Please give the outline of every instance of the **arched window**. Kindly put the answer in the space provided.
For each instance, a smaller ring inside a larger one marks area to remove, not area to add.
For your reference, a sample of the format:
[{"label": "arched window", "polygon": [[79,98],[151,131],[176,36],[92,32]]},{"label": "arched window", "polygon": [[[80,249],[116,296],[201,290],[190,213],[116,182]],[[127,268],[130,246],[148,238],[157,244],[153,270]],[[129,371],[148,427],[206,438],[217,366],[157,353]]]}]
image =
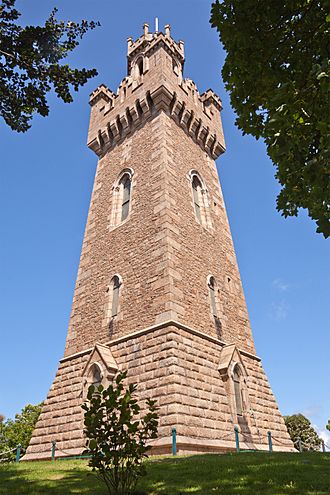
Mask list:
[{"label": "arched window", "polygon": [[131,167],[123,170],[117,179],[112,189],[113,193],[112,200],[112,206],[110,220],[110,227],[115,228],[123,222],[129,217],[131,209],[132,189],[132,178],[134,173]]},{"label": "arched window", "polygon": [[144,75],[143,74],[143,68],[144,70],[143,62],[143,58],[140,58],[137,63],[139,77],[140,76]]},{"label": "arched window", "polygon": [[108,329],[112,328],[113,323],[116,318],[120,313],[120,305],[122,285],[122,280],[119,274],[115,274],[112,278],[106,290],[105,304],[104,309],[104,320],[103,324],[108,327]]},{"label": "arched window", "polygon": [[88,375],[88,384],[97,387],[101,384],[102,380],[102,375],[100,367],[95,363],[90,367],[90,369]]},{"label": "arched window", "polygon": [[112,282],[112,296],[111,313],[111,317],[113,317],[117,316],[118,312],[119,301],[119,297],[120,285],[121,285],[119,277],[117,275],[113,277]]},{"label": "arched window", "polygon": [[194,175],[192,180],[192,184],[193,196],[195,212],[198,220],[199,220],[200,224],[202,220],[201,213],[201,204],[202,186],[201,182],[197,176],[198,175]]},{"label": "arched window", "polygon": [[131,183],[131,179],[129,175],[130,174],[125,174],[122,178],[120,182],[120,187],[122,187],[122,194],[121,215],[121,221],[124,221],[128,216],[130,204]]},{"label": "arched window", "polygon": [[215,284],[215,280],[213,276],[212,275],[209,279],[208,285],[209,289],[210,303],[211,307],[211,311],[214,317],[216,317],[218,316],[217,312],[216,301],[215,289],[216,291]]},{"label": "arched window", "polygon": [[240,416],[242,416],[243,412],[242,389],[241,391],[241,373],[240,369],[238,365],[236,365],[233,371],[234,393],[235,398],[236,414]]},{"label": "arched window", "polygon": [[192,190],[193,204],[196,218],[199,223],[205,227],[212,228],[212,224],[210,212],[208,193],[207,189],[199,173],[195,170],[191,170],[188,175],[190,182]]}]

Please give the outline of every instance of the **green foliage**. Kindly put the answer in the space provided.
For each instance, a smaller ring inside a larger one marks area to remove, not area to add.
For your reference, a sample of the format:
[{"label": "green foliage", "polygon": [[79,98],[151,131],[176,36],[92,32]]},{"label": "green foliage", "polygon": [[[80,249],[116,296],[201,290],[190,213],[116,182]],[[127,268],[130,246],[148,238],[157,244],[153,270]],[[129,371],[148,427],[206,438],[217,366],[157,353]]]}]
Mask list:
[{"label": "green foliage", "polygon": [[326,424],[326,429],[330,431],[330,420],[329,418],[327,425]]},{"label": "green foliage", "polygon": [[329,147],[330,129],[328,105],[329,101],[329,82],[328,35],[330,18],[325,0],[292,0],[284,2],[276,0],[223,0],[212,3],[211,20],[212,26],[216,27],[227,54],[222,73],[226,88],[230,92],[232,105],[237,114],[236,124],[243,132],[265,140],[268,154],[276,168],[276,177],[283,187],[277,199],[277,209],[285,216],[297,216],[299,208],[306,208],[310,217],[317,222],[317,232],[321,232],[327,238],[330,234],[330,214]]},{"label": "green foliage", "polygon": [[321,440],[312,426],[310,421],[306,417],[301,414],[297,414],[289,416],[284,416],[284,420],[290,436],[294,444],[297,449],[299,448],[299,439],[301,440],[302,444],[301,443],[303,451],[314,450],[319,450],[321,445]]},{"label": "green foliage", "polygon": [[68,64],[58,63],[79,45],[79,41],[89,29],[94,29],[99,23],[83,21],[79,23],[59,21],[56,20],[56,8],[52,11],[44,26],[29,26],[23,27],[19,25],[18,20],[21,14],[15,7],[16,0],[0,0],[0,115],[13,130],[23,133],[29,129],[32,116],[36,112],[43,116],[47,116],[49,112],[46,95],[53,88],[58,97],[67,103],[73,102],[70,86],[76,91],[98,72],[94,69],[71,69]]},{"label": "green foliage", "polygon": [[[15,420],[10,419],[0,423],[0,454],[16,448],[18,444],[21,444],[22,448],[26,449],[29,443],[35,426],[41,411],[42,403],[35,405],[28,404],[22,409],[21,413],[15,415]],[[15,460],[15,451],[5,456],[0,457],[2,459]]]},{"label": "green foliage", "polygon": [[130,384],[126,390],[123,383],[128,373],[118,373],[114,384],[105,389],[100,384],[98,387],[90,386],[88,392],[88,402],[82,406],[85,411],[85,434],[88,439],[86,444],[92,456],[89,465],[95,470],[106,484],[110,494],[121,495],[130,495],[135,488],[139,478],[145,474],[145,467],[143,461],[149,448],[146,444],[149,439],[157,438],[158,418],[157,410],[155,401],[147,399],[148,412],[142,419],[138,419],[141,409],[137,401],[133,396],[137,388],[136,384]]}]

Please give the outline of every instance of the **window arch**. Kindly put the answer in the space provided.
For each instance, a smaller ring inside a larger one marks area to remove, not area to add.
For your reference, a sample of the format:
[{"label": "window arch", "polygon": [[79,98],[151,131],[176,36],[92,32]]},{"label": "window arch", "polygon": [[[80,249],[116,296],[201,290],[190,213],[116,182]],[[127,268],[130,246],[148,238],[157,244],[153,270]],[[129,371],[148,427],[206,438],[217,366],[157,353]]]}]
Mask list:
[{"label": "window arch", "polygon": [[233,370],[233,377],[234,393],[235,405],[236,413],[239,417],[243,415],[243,406],[242,389],[241,385],[242,377],[242,373],[240,369],[239,365],[236,364]]},{"label": "window arch", "polygon": [[210,276],[209,279],[208,283],[210,300],[211,310],[212,313],[214,317],[217,317],[218,315],[217,307],[216,302],[216,296],[215,291],[216,293],[216,287],[215,280],[213,276]]},{"label": "window arch", "polygon": [[120,186],[122,187],[123,192],[122,196],[121,213],[121,221],[123,221],[128,217],[130,204],[131,184],[131,178],[127,172],[126,174],[124,174],[120,182]]},{"label": "window arch", "polygon": [[119,299],[120,281],[119,277],[118,276],[114,276],[112,280],[112,298],[111,311],[111,315],[112,317],[117,316],[118,313]]},{"label": "window arch", "polygon": [[97,387],[101,384],[103,376],[102,373],[100,366],[96,363],[93,363],[90,367],[88,374],[88,386],[93,385]]},{"label": "window arch", "polygon": [[222,328],[221,316],[222,312],[221,307],[218,296],[219,290],[215,279],[213,275],[209,275],[207,278],[208,294],[209,297],[210,311],[211,318],[215,326],[216,333],[218,338],[222,338],[223,329]]},{"label": "window arch", "polygon": [[137,64],[138,71],[138,75],[141,76],[143,75],[144,69],[144,62],[142,57],[138,59],[136,64]]},{"label": "window arch", "polygon": [[208,197],[208,192],[200,175],[197,171],[191,170],[188,175],[191,185],[193,204],[194,209],[196,218],[199,223],[204,226],[212,228],[212,224],[210,214],[209,202]]},{"label": "window arch", "polygon": [[147,66],[146,68],[147,62],[147,58],[144,57],[144,53],[139,53],[137,57],[132,61],[132,69],[133,85],[133,89],[142,82],[144,73],[145,73]]},{"label": "window arch", "polygon": [[126,220],[129,216],[131,211],[132,201],[132,197],[133,175],[134,173],[132,169],[124,169],[119,176],[113,187],[112,209],[111,212],[111,229],[119,225]]},{"label": "window arch", "polygon": [[201,210],[201,204],[202,186],[201,182],[197,176],[198,175],[194,175],[192,181],[192,187],[193,193],[194,205],[196,216],[200,223],[202,223]]},{"label": "window arch", "polygon": [[121,293],[122,281],[120,275],[116,274],[112,278],[106,292],[107,292],[106,315],[106,321],[108,326],[112,320],[117,317],[120,311],[120,297]]}]

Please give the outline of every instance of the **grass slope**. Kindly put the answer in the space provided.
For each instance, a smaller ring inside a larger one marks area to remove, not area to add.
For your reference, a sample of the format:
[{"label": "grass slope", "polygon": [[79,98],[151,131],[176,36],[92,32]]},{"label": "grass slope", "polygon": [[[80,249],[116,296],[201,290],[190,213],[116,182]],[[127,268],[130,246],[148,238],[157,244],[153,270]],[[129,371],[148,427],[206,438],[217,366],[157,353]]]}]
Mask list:
[{"label": "grass slope", "polygon": [[[139,483],[139,494],[158,495],[306,495],[330,495],[330,454],[314,453],[298,454],[276,453],[241,453],[243,454],[206,455],[171,458],[160,458],[147,461],[148,476]],[[106,489],[87,465],[86,460],[34,462],[4,465],[0,465],[0,495],[69,495],[73,494],[90,495],[106,495]]]}]

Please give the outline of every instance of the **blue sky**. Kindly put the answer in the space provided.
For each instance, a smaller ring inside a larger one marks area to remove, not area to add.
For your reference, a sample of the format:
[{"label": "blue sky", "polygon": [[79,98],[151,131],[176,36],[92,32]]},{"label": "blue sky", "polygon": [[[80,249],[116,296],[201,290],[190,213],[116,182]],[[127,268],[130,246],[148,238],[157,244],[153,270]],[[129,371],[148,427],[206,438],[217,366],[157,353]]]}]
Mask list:
[{"label": "blue sky", "polygon": [[97,159],[86,146],[89,115],[88,94],[103,82],[115,91],[126,72],[126,37],[139,37],[144,21],[149,23],[153,31],[154,19],[158,15],[161,30],[166,23],[171,23],[173,38],[184,40],[186,57],[185,76],[193,79],[201,92],[211,87],[221,96],[224,108],[222,116],[228,152],[217,161],[257,350],[283,415],[301,412],[307,415],[314,425],[323,430],[330,415],[329,340],[329,254],[327,242],[315,232],[315,226],[303,211],[298,218],[284,219],[275,211],[275,202],[279,187],[274,178],[274,167],[267,157],[264,144],[242,134],[234,125],[235,118],[222,82],[220,72],[225,56],[215,31],[209,25],[209,2],[204,0],[132,0],[121,2],[82,0],[35,0],[31,2],[18,1],[17,5],[23,14],[22,23],[42,23],[55,5],[59,8],[58,17],[69,20],[92,19],[101,21],[102,27],[89,33],[69,59],[69,63],[78,67],[96,67],[100,74],[75,95],[74,104],[63,104],[52,94],[49,99],[51,110],[48,118],[35,117],[32,129],[22,136],[1,125],[0,209],[1,223],[0,264],[0,324],[1,346],[0,373],[0,412],[10,418],[27,403],[37,403],[45,398],[56,371],[58,360],[62,357],[84,230]]}]

